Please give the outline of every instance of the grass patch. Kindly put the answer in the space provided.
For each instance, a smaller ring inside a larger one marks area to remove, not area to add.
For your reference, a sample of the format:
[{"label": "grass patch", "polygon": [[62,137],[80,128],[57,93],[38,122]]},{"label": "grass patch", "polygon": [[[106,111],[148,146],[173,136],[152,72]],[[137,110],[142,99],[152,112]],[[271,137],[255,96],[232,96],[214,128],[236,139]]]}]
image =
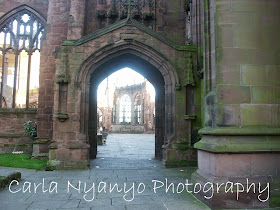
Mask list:
[{"label": "grass patch", "polygon": [[24,154],[0,154],[0,166],[9,167],[20,168],[33,169],[40,170],[44,170],[47,162],[47,160],[34,160],[30,159],[30,155]]},{"label": "grass patch", "polygon": [[2,178],[4,178],[4,176],[0,176],[0,180]]}]

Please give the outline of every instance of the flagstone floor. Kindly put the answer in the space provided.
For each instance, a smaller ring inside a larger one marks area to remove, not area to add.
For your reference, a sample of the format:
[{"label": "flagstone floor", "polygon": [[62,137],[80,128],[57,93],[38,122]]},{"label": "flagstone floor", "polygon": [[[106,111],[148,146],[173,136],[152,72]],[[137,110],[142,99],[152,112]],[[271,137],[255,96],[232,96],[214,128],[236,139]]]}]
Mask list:
[{"label": "flagstone floor", "polygon": [[[187,179],[190,181],[191,174],[194,172],[195,168],[164,168],[161,162],[154,159],[154,135],[149,134],[145,135],[131,134],[110,134],[106,142],[106,145],[98,146],[98,154],[96,160],[91,161],[91,165],[90,170],[76,171],[39,171],[24,169],[17,169],[4,167],[0,167],[0,171],[1,175],[7,175],[13,171],[20,171],[22,174],[22,179],[19,183],[0,191],[0,210],[43,209],[89,209],[96,210],[100,209],[105,210],[121,210],[125,209],[158,210],[164,209],[177,210],[189,210],[210,209],[189,193],[183,187]],[[174,192],[173,187],[172,182],[174,185]]]}]

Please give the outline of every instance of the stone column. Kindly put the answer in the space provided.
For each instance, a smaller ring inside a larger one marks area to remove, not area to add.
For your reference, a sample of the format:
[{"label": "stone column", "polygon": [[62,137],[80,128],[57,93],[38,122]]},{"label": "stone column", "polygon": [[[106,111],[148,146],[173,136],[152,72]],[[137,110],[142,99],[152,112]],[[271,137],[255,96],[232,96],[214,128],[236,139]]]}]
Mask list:
[{"label": "stone column", "polygon": [[[209,193],[205,194],[201,191],[196,196],[213,208],[254,208],[273,207],[279,205],[280,157],[280,66],[280,46],[279,15],[280,2],[271,0],[252,1],[248,0],[206,0],[204,4],[204,31],[205,101],[205,126],[200,132],[203,136],[202,140],[194,145],[198,150],[198,169],[192,176],[192,183],[199,183],[204,184],[208,182],[225,184],[229,181],[235,184],[233,188],[234,193],[225,193],[225,186],[221,187],[218,194],[216,186],[214,195],[211,199],[207,199],[203,196],[211,197]],[[270,200],[261,203],[260,199],[264,200],[268,197],[267,190],[259,194],[258,183],[262,184],[262,191],[270,182]],[[245,192],[239,194],[237,199],[237,182],[244,184]],[[247,178],[249,183],[256,183],[256,193],[251,189],[247,194]]]},{"label": "stone column", "polygon": [[75,40],[81,38],[83,35],[84,26],[85,12],[85,0],[71,0],[71,5],[69,17],[69,23],[68,34],[67,38],[70,40]]},{"label": "stone column", "polygon": [[67,33],[69,11],[67,11],[68,1],[66,0],[49,0],[47,25],[45,28],[46,38],[43,42],[40,59],[40,75],[39,79],[40,85],[39,89],[38,112],[38,135],[39,139],[44,139],[53,140],[53,121],[54,93],[54,80],[56,71],[55,50],[61,46],[62,40],[66,39]]}]

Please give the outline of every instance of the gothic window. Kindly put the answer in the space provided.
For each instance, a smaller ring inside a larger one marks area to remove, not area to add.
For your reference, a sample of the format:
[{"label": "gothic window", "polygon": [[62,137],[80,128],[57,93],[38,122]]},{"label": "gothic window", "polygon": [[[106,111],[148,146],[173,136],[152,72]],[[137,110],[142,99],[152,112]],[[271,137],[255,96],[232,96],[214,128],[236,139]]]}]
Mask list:
[{"label": "gothic window", "polygon": [[121,97],[120,101],[120,105],[119,118],[119,122],[122,123],[130,123],[131,121],[131,101],[130,97],[126,94],[125,94]]},{"label": "gothic window", "polygon": [[38,18],[29,11],[23,11],[16,14],[10,18],[0,26],[0,85],[1,83],[0,92],[0,108],[37,108],[39,91],[39,75],[40,51],[44,29],[44,26]]},{"label": "gothic window", "polygon": [[134,109],[134,114],[135,124],[141,124],[141,103],[140,96],[138,93],[136,97],[135,96]]},{"label": "gothic window", "polygon": [[134,114],[135,118],[135,123],[137,124],[141,124],[141,104],[139,103],[140,104],[137,103],[134,108],[135,116]]},{"label": "gothic window", "polygon": [[140,124],[141,122],[141,104],[139,105],[137,105],[137,124]]},{"label": "gothic window", "polygon": [[112,122],[114,125],[116,122],[116,105],[114,104],[113,108],[113,112],[111,113],[113,113]]}]

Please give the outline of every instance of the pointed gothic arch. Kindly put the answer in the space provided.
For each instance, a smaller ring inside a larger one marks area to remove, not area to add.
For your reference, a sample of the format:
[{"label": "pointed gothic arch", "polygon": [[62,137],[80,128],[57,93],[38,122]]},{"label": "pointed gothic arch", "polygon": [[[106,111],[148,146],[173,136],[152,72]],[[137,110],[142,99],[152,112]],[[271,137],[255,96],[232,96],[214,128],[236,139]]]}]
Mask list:
[{"label": "pointed gothic arch", "polygon": [[[39,12],[29,6],[24,4],[11,10],[1,17],[0,22],[0,46],[1,58],[0,62],[1,74],[0,101],[0,108],[2,108],[2,98],[12,98],[6,101],[6,106],[9,108],[36,108],[38,103],[39,87],[39,67],[40,53],[46,20]],[[31,73],[33,76],[33,80],[38,82],[31,82]],[[31,59],[34,57],[35,55],[35,59]]]},{"label": "pointed gothic arch", "polygon": [[14,16],[18,14],[18,13],[27,12],[32,14],[37,18],[45,25],[46,25],[47,21],[47,19],[42,13],[26,4],[23,4],[19,6],[14,8],[3,15],[0,19],[0,27],[2,27],[4,23],[8,21]]},{"label": "pointed gothic arch", "polygon": [[175,69],[169,60],[152,48],[140,42],[133,40],[125,40],[122,42],[108,45],[98,50],[89,56],[81,65],[77,72],[75,83],[80,87],[79,92],[79,97],[81,98],[80,111],[81,115],[80,120],[80,132],[88,137],[90,145],[90,157],[95,159],[96,153],[96,130],[95,113],[94,111],[97,107],[95,98],[97,94],[96,90],[98,85],[101,81],[112,73],[124,67],[129,67],[141,74],[151,82],[155,88],[156,92],[156,133],[156,156],[162,158],[162,146],[168,143],[168,139],[174,135],[175,125],[175,93],[176,87],[179,83],[178,77]]}]

